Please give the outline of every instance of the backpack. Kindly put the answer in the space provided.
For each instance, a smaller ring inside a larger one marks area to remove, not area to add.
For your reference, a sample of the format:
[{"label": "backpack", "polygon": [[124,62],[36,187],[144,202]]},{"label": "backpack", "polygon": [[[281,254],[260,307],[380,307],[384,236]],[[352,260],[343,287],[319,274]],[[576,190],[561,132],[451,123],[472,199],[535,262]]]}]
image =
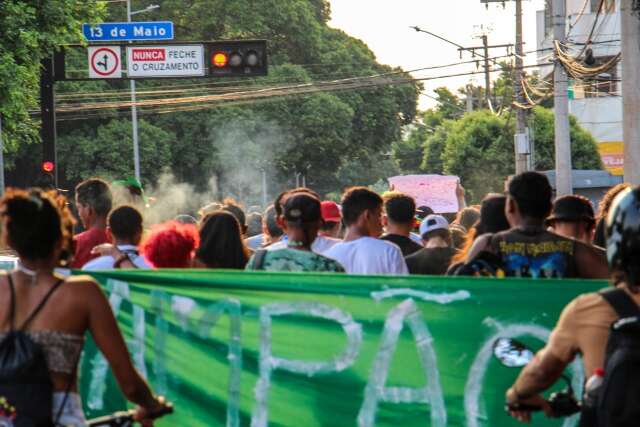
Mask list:
[{"label": "backpack", "polygon": [[[7,275],[11,294],[10,319],[10,330],[0,344],[0,425],[20,427],[50,427],[55,425],[52,414],[53,394],[53,388],[44,351],[40,345],[35,343],[24,331],[45,305],[54,291],[60,287],[62,280],[54,284],[20,328],[15,329],[15,289],[10,274]],[[56,416],[56,422],[61,414],[61,409]],[[66,396],[60,409],[64,407]]]},{"label": "backpack", "polygon": [[604,366],[605,374],[602,386],[599,391],[596,407],[596,427],[623,427],[638,426],[640,422],[640,370],[640,308],[635,302],[623,289],[610,288],[599,292],[602,297],[612,306],[620,318],[612,323],[606,349]]}]

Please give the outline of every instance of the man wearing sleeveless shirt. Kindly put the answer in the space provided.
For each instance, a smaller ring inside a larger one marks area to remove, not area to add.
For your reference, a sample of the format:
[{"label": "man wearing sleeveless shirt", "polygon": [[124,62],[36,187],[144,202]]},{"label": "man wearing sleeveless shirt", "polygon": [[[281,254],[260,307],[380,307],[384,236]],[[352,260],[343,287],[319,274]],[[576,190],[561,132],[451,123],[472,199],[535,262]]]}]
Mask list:
[{"label": "man wearing sleeveless shirt", "polygon": [[498,255],[502,263],[501,268],[506,276],[515,277],[538,278],[607,278],[609,273],[604,251],[576,240],[560,236],[545,229],[545,221],[552,208],[552,189],[545,175],[535,172],[526,172],[512,178],[508,185],[505,213],[512,229],[499,233],[483,235],[477,239],[470,251],[467,261],[471,261],[484,251]]}]

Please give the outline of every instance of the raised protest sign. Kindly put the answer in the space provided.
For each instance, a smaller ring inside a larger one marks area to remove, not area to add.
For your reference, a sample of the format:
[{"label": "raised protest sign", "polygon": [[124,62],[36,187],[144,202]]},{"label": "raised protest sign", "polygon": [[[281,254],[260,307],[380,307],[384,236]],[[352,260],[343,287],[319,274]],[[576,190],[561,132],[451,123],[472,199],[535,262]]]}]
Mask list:
[{"label": "raised protest sign", "polygon": [[414,197],[417,206],[429,206],[436,213],[450,213],[457,212],[459,206],[456,194],[456,187],[459,181],[459,177],[453,176],[431,175],[405,175],[388,178],[390,184],[394,190],[399,191]]},{"label": "raised protest sign", "polygon": [[[293,427],[376,426],[449,426],[488,427],[520,425],[504,413],[504,394],[520,370],[503,366],[492,356],[492,344],[500,337],[515,337],[538,350],[548,337],[563,307],[578,294],[605,287],[605,282],[474,278],[353,276],[334,274],[287,274],[172,270],[148,272],[123,271],[94,274],[104,285],[138,369],[145,375],[155,390],[175,403],[175,413],[157,422],[161,426]],[[81,390],[87,415],[92,417],[122,409],[126,406],[104,359],[89,339],[82,359]],[[547,419],[541,414],[535,414],[534,426],[574,426],[576,419]],[[579,397],[584,376],[579,359],[567,369]]]}]

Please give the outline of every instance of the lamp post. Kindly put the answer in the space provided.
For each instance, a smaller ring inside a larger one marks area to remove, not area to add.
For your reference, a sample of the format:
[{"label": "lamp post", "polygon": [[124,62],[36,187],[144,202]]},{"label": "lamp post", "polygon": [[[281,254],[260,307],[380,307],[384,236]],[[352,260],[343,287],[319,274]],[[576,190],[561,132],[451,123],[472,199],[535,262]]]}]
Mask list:
[{"label": "lamp post", "polygon": [[[135,80],[131,79],[130,82],[130,89],[132,108],[132,132],[133,138],[134,160],[134,170],[135,178],[141,183],[140,168],[139,141],[138,136],[137,109],[136,103]],[[136,11],[131,11],[131,0],[127,0],[127,21],[130,22],[132,21],[131,17],[134,15],[147,12],[159,8],[160,6],[155,4],[149,5],[144,9]]]}]

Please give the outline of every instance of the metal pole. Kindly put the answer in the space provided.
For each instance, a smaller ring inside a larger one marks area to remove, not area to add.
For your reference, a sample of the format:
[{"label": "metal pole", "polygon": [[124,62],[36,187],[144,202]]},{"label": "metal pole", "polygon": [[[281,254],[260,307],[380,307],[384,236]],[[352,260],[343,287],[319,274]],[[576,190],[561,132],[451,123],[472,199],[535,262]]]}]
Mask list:
[{"label": "metal pole", "polygon": [[487,106],[488,108],[492,109],[491,104],[491,100],[490,95],[491,97],[490,79],[489,56],[488,42],[488,38],[486,34],[482,35],[482,39],[484,50],[484,55],[485,77],[485,95]]},{"label": "metal pole", "polygon": [[466,84],[466,112],[472,112],[473,110],[473,100],[472,87],[470,84]]},{"label": "metal pole", "polygon": [[[136,92],[135,94],[136,86],[134,80],[130,80],[130,93],[132,105],[131,109],[132,115],[132,135],[133,139],[134,161],[134,170],[135,178],[141,183],[140,170],[139,145],[138,134],[137,112],[136,99]],[[127,0],[127,21],[131,23],[131,0]]]},{"label": "metal pole", "polygon": [[640,85],[638,85],[640,61],[640,46],[638,42],[640,38],[640,21],[638,15],[633,15],[633,0],[622,0],[621,5],[621,44],[623,61],[622,66],[622,78],[621,89],[623,96],[623,130],[624,152],[624,181],[634,185],[640,185]]},{"label": "metal pole", "polygon": [[267,187],[266,170],[262,168],[262,201],[263,209],[266,209],[267,205]]},{"label": "metal pole", "polygon": [[[568,110],[568,77],[566,71],[560,62],[556,59],[554,71],[554,98],[555,132],[556,191],[558,196],[573,194],[572,181],[572,170],[571,147]],[[563,42],[566,36],[566,0],[553,0],[554,39]]]},{"label": "metal pole", "polygon": [[5,190],[4,167],[3,145],[2,130],[2,116],[0,113],[0,195],[4,195]]},{"label": "metal pole", "polygon": [[54,188],[58,188],[58,172],[56,142],[56,123],[55,100],[55,90],[53,68],[54,70],[53,56],[42,59],[40,82],[41,125],[41,138],[43,145],[43,161],[48,161],[53,162],[54,166],[53,173],[53,180],[52,184]]},{"label": "metal pole", "polygon": [[[515,62],[515,70],[514,93],[516,101],[521,104],[524,103],[522,90],[523,70],[523,39],[522,16],[522,0],[515,0],[516,5],[515,10],[516,23]],[[516,135],[515,139],[516,143],[515,151],[516,155],[516,175],[528,170],[528,157],[530,154],[530,147],[526,147],[528,144],[526,130],[526,122],[525,111],[520,108],[516,108]],[[518,147],[516,142],[520,140],[527,142],[524,147]],[[525,153],[522,148],[527,148]]]}]

